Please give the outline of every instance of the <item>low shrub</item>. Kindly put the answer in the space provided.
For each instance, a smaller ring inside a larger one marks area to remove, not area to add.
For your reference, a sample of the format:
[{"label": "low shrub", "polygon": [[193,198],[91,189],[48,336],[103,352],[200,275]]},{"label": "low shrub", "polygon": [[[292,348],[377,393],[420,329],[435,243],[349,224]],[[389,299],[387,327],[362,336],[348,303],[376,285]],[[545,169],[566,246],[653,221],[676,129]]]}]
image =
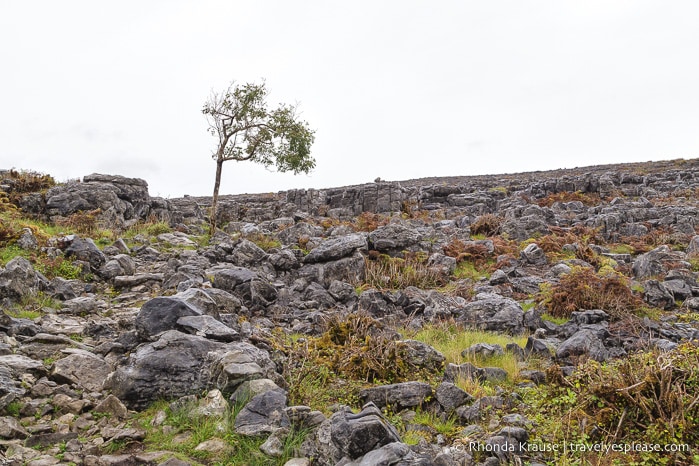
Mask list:
[{"label": "low shrub", "polygon": [[384,226],[388,224],[390,220],[387,216],[375,213],[367,212],[363,212],[359,215],[358,215],[354,221],[354,227],[357,231],[361,231],[370,232],[375,230],[381,226]]},{"label": "low shrub", "polygon": [[[525,401],[532,411],[526,414],[539,425],[529,442],[563,443],[572,442],[595,443],[694,446],[699,445],[699,347],[693,343],[685,343],[671,352],[643,352],[606,363],[590,360],[579,366],[570,377],[550,377],[552,383],[524,393]],[[596,458],[579,453],[576,460],[598,460],[593,464],[672,464],[686,465],[695,464],[690,451],[660,452],[641,452],[624,452],[620,457],[607,456],[602,463]]]},{"label": "low shrub", "polygon": [[254,243],[259,247],[265,251],[275,248],[279,248],[283,245],[278,239],[272,236],[260,233],[246,235],[246,239]]},{"label": "low shrub", "polygon": [[9,244],[19,238],[20,233],[11,222],[7,222],[0,218],[0,247],[3,247]]},{"label": "low shrub", "polygon": [[472,236],[477,235],[484,235],[487,237],[498,235],[504,222],[503,218],[493,214],[485,214],[476,218],[475,222],[470,225],[470,233]]},{"label": "low shrub", "polygon": [[9,187],[7,195],[8,199],[13,205],[18,206],[20,201],[25,194],[36,192],[41,192],[45,191],[51,187],[56,185],[54,178],[49,175],[32,171],[16,170],[12,169],[8,175]]},{"label": "low shrub", "polygon": [[545,283],[541,285],[541,290],[537,297],[541,305],[547,309],[550,315],[557,317],[568,317],[574,311],[594,309],[601,309],[607,311],[613,317],[618,319],[632,313],[643,305],[641,298],[632,292],[628,278],[608,267],[604,267],[599,273],[588,267],[574,266],[570,272],[561,276],[558,284]]},{"label": "low shrub", "polygon": [[35,269],[50,279],[58,277],[61,277],[65,279],[76,279],[83,278],[83,269],[79,266],[74,264],[68,259],[62,256],[50,257],[42,255],[32,257]]},{"label": "low shrub", "polygon": [[427,266],[427,254],[412,254],[406,253],[404,258],[391,257],[384,254],[371,254],[365,259],[366,285],[380,289],[401,289],[409,286],[413,286],[423,289],[428,289],[443,286],[448,282],[448,278],[437,269]]},{"label": "low shrub", "polygon": [[57,219],[55,223],[70,230],[75,233],[90,236],[94,235],[99,228],[99,221],[98,217],[101,212],[100,208],[89,211],[78,211],[65,218]]},{"label": "low shrub", "polygon": [[561,191],[563,192],[553,193],[548,195],[543,198],[536,201],[537,204],[541,207],[549,207],[558,202],[564,202],[581,201],[586,207],[595,206],[600,204],[601,200],[598,194],[590,193],[584,193],[580,191],[570,192],[572,191]]},{"label": "low shrub", "polygon": [[308,404],[325,412],[331,404],[339,402],[356,404],[358,388],[367,383],[395,383],[410,380],[427,379],[435,374],[429,372],[435,368],[417,367],[405,352],[405,348],[396,337],[395,333],[367,314],[354,313],[343,316],[337,315],[328,319],[325,331],[319,336],[307,336],[297,339],[281,338],[276,345],[285,356],[283,375],[289,384],[289,396],[293,403]]}]

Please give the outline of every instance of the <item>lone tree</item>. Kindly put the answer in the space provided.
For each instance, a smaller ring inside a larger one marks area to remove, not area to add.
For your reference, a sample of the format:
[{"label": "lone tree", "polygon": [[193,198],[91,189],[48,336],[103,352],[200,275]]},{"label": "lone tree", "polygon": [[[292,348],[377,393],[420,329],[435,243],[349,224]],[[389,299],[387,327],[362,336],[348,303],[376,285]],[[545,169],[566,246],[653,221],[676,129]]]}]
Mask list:
[{"label": "lone tree", "polygon": [[269,109],[267,102],[268,91],[263,80],[262,84],[248,83],[241,85],[232,82],[224,92],[220,93],[213,92],[202,108],[209,124],[209,132],[218,139],[217,149],[211,156],[216,162],[216,173],[210,217],[210,233],[214,235],[217,225],[217,212],[220,183],[223,163],[230,160],[239,161],[251,161],[268,167],[273,166],[280,172],[293,171],[294,175],[302,172],[307,173],[315,167],[315,160],[309,152],[314,141],[314,131],[309,128],[308,123],[297,118],[297,106],[281,104],[276,109]]}]

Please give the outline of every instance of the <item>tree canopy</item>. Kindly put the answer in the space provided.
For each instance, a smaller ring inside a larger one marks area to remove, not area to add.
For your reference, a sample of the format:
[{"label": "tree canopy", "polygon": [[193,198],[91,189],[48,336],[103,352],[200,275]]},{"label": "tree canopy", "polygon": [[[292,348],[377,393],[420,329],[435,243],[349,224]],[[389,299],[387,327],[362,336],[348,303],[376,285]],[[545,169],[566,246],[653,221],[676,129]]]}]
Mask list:
[{"label": "tree canopy", "polygon": [[239,161],[249,161],[271,167],[282,172],[307,173],[315,167],[315,160],[311,155],[311,147],[315,139],[314,132],[307,123],[298,117],[296,105],[280,104],[271,110],[268,105],[268,92],[265,82],[257,83],[236,84],[234,81],[224,92],[211,94],[202,110],[209,124],[209,131],[218,141],[217,147],[212,156],[217,165],[210,221],[211,232],[215,232],[221,173],[223,163],[230,160]]}]

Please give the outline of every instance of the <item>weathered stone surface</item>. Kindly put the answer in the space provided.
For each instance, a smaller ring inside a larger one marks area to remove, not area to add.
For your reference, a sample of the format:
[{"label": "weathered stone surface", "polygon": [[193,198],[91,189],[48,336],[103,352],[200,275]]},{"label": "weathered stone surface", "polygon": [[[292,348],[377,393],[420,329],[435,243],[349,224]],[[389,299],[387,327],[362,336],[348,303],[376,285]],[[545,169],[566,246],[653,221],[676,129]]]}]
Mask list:
[{"label": "weathered stone surface", "polygon": [[149,215],[150,197],[148,193],[147,184],[144,180],[113,175],[92,174],[84,177],[84,183],[71,181],[51,188],[46,194],[46,212],[50,218],[65,217],[80,211],[89,211],[100,209],[99,217],[120,227],[127,220],[138,218],[144,219]]},{"label": "weathered stone surface", "polygon": [[19,375],[23,373],[31,373],[40,376],[46,374],[46,369],[43,363],[19,354],[10,354],[6,355],[0,355],[0,366],[6,366],[13,375]]},{"label": "weathered stone surface", "polygon": [[174,232],[170,233],[163,233],[157,236],[158,241],[164,242],[173,246],[184,247],[196,247],[197,243],[190,239],[189,236],[181,232]]},{"label": "weathered stone surface", "polygon": [[176,328],[178,319],[188,316],[198,316],[202,315],[202,311],[183,300],[175,297],[158,297],[150,300],[143,305],[135,320],[134,324],[140,336],[144,339],[148,339],[166,330],[171,330]]},{"label": "weathered stone surface", "polygon": [[441,353],[431,346],[423,342],[415,340],[403,340],[396,343],[400,349],[403,360],[410,365],[414,367],[425,369],[431,372],[438,372],[444,367],[445,357]]},{"label": "weathered stone surface", "polygon": [[220,390],[216,389],[209,391],[204,398],[200,400],[195,410],[199,414],[203,416],[212,416],[223,417],[228,411],[230,407],[224,396]]},{"label": "weathered stone surface", "polygon": [[672,251],[668,246],[663,245],[637,257],[633,262],[632,269],[634,276],[638,279],[662,276],[667,272],[668,263],[675,263],[686,259],[685,254],[676,251]]},{"label": "weathered stone surface", "polygon": [[250,400],[240,412],[235,420],[235,430],[237,434],[254,436],[264,434],[269,434],[280,428],[289,426],[289,419],[285,412],[286,404],[286,396],[283,391],[275,390],[270,390],[257,395]]},{"label": "weathered stone surface", "polygon": [[400,442],[400,437],[395,429],[374,405],[370,404],[365,406],[359,413],[353,414],[342,411],[336,413],[327,421],[330,425],[330,439],[341,455],[352,459],[356,459],[375,449],[393,442]]},{"label": "weathered stone surface", "polygon": [[325,262],[340,259],[343,257],[351,255],[355,250],[362,248],[366,248],[367,244],[366,236],[360,234],[353,234],[344,236],[336,237],[327,239],[310,251],[310,253],[304,258],[304,262],[308,263]]},{"label": "weathered stone surface", "polygon": [[98,273],[104,280],[110,280],[118,276],[129,276],[134,275],[136,268],[136,263],[129,255],[123,254],[118,254],[108,261],[99,269]]},{"label": "weathered stone surface", "polygon": [[323,263],[323,269],[322,282],[325,287],[329,287],[333,281],[338,281],[356,283],[360,283],[365,280],[366,272],[365,260],[361,254],[356,253],[352,256],[333,261]]},{"label": "weathered stone surface", "polygon": [[5,439],[23,439],[29,437],[29,432],[24,428],[16,418],[10,417],[0,417],[0,438]]},{"label": "weathered stone surface", "polygon": [[454,384],[449,382],[442,382],[438,387],[435,393],[435,397],[444,410],[448,412],[452,412],[457,408],[465,404],[471,403],[474,399],[472,396]]},{"label": "weathered stone surface", "polygon": [[663,282],[659,282],[658,280],[648,280],[643,283],[644,293],[644,300],[652,306],[667,310],[669,310],[675,307],[675,298],[671,292],[666,287]]},{"label": "weathered stone surface", "polygon": [[196,393],[214,386],[225,392],[231,392],[241,383],[246,380],[271,376],[274,372],[274,366],[266,352],[244,342],[226,344],[172,330],[164,332],[155,342],[143,345],[130,355],[127,362],[110,375],[105,385],[108,389],[131,409],[140,409],[159,398],[174,398]]},{"label": "weathered stone surface", "polygon": [[455,413],[458,419],[465,424],[471,423],[480,420],[482,414],[490,409],[501,409],[506,406],[505,398],[498,396],[483,396],[475,401],[471,406],[462,406],[456,409]]},{"label": "weathered stone surface", "polygon": [[556,357],[561,359],[573,356],[589,355],[589,357],[598,361],[604,361],[610,358],[610,352],[605,348],[604,344],[600,339],[595,332],[587,329],[582,329],[560,344],[556,351]]},{"label": "weathered stone surface", "polygon": [[[371,451],[355,461],[349,462],[344,466],[372,466],[400,464],[403,461],[410,456],[414,456],[408,445],[398,442],[394,442],[385,445],[375,450]],[[407,464],[416,464],[411,462],[410,462]]]},{"label": "weathered stone surface", "polygon": [[485,357],[500,356],[504,354],[504,350],[501,345],[494,344],[480,343],[476,343],[463,351],[461,356],[476,356]]},{"label": "weathered stone surface", "polygon": [[422,235],[417,230],[402,224],[396,223],[380,227],[373,231],[368,236],[368,248],[392,255],[400,254],[403,250],[408,250],[412,247],[416,246],[422,239]]},{"label": "weathered stone surface", "polygon": [[128,410],[124,405],[118,398],[111,394],[106,397],[106,398],[96,405],[93,411],[96,412],[109,414],[117,418],[121,419],[125,419],[128,414]]},{"label": "weathered stone surface", "polygon": [[523,323],[524,313],[519,303],[509,298],[505,298],[497,294],[491,293],[481,293],[475,296],[474,301],[466,304],[459,314],[458,321],[469,326],[486,330],[505,332],[512,334],[520,334],[524,330]]},{"label": "weathered stone surface", "polygon": [[83,350],[73,349],[71,354],[64,358],[57,360],[53,365],[51,377],[59,383],[65,383],[74,384],[83,389],[90,391],[101,391],[103,383],[111,371],[111,367],[105,360],[98,356],[89,352]]},{"label": "weathered stone surface", "polygon": [[30,262],[21,256],[17,256],[8,262],[4,269],[0,266],[0,299],[7,298],[14,301],[18,301],[36,291],[39,285],[39,280]]},{"label": "weathered stone surface", "polygon": [[521,253],[521,258],[527,263],[533,265],[543,265],[547,263],[547,259],[544,251],[535,243],[530,243]]},{"label": "weathered stone surface", "polygon": [[21,384],[12,374],[11,370],[4,364],[0,363],[0,409],[4,408],[8,404],[25,395],[26,391],[21,385]]},{"label": "weathered stone surface", "polygon": [[92,270],[97,271],[106,263],[106,257],[91,238],[85,238],[75,237],[64,252],[65,256],[69,258],[87,263],[89,264]]},{"label": "weathered stone surface", "polygon": [[177,328],[185,332],[224,342],[230,342],[240,338],[239,333],[208,315],[200,315],[198,316],[190,316],[180,317],[176,323]]},{"label": "weathered stone surface", "polygon": [[250,399],[264,392],[272,390],[282,390],[273,380],[261,378],[262,379],[255,379],[242,382],[231,396],[231,402],[236,403],[242,402]]},{"label": "weathered stone surface", "polygon": [[213,271],[213,286],[217,288],[222,289],[229,292],[234,293],[243,285],[248,284],[254,279],[258,277],[257,273],[242,267],[227,267],[225,268]]},{"label": "weathered stone surface", "polygon": [[129,288],[151,283],[155,283],[162,282],[164,277],[163,274],[157,273],[139,273],[132,276],[116,276],[113,280],[113,285],[115,289]]},{"label": "weathered stone surface", "polygon": [[390,406],[392,410],[397,411],[408,408],[417,407],[421,405],[428,396],[432,395],[432,390],[429,384],[415,381],[373,387],[361,390],[359,396],[362,403],[367,403],[371,402],[380,408]]}]

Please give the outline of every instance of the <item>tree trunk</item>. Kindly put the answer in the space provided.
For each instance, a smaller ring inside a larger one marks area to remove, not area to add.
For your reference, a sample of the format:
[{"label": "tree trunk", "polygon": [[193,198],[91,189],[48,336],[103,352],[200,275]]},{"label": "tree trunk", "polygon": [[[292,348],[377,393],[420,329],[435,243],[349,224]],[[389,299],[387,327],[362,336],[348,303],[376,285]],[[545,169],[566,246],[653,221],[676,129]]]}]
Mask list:
[{"label": "tree trunk", "polygon": [[215,234],[217,225],[217,216],[218,200],[220,183],[221,179],[222,167],[224,160],[219,157],[216,161],[217,166],[216,171],[214,188],[210,216],[210,236],[213,236]]}]

